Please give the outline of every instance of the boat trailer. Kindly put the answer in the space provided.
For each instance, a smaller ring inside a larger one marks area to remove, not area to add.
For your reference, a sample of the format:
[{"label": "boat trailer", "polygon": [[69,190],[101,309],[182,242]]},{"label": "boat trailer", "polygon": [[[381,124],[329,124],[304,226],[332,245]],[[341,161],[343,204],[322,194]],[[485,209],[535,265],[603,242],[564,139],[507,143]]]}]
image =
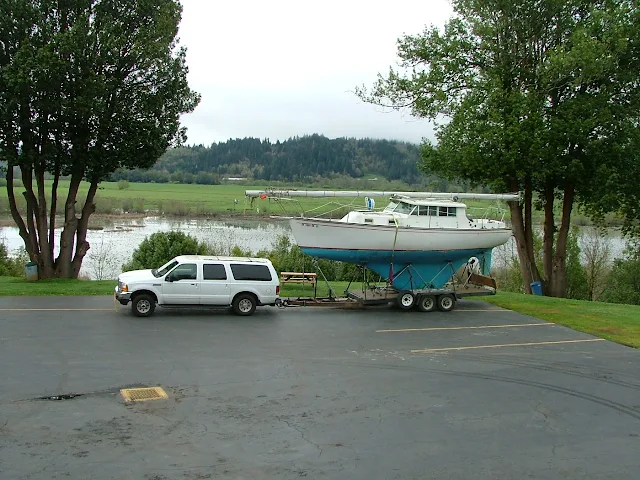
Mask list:
[{"label": "boat trailer", "polygon": [[[309,297],[287,298],[280,300],[278,307],[315,306],[341,308],[362,308],[368,306],[390,305],[396,306],[402,310],[410,310],[416,308],[420,311],[427,312],[437,310],[448,312],[454,309],[457,300],[467,297],[495,295],[497,290],[496,279],[474,272],[471,265],[465,265],[460,272],[455,272],[450,264],[445,268],[450,267],[453,272],[450,282],[440,288],[432,288],[424,287],[420,288],[399,290],[388,283],[382,286],[363,281],[360,288],[350,289],[351,284],[345,289],[344,296],[340,297],[334,295],[333,289],[317,264],[317,269],[329,288],[330,297]],[[404,270],[412,266],[407,264]]]}]

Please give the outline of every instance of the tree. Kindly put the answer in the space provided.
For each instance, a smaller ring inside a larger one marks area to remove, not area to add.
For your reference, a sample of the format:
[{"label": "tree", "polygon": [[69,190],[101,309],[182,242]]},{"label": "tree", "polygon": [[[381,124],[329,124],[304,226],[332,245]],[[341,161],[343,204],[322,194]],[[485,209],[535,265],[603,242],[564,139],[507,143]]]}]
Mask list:
[{"label": "tree", "polygon": [[[187,85],[186,50],[178,46],[176,37],[182,9],[177,0],[123,0],[116,2],[93,0],[6,0],[0,8],[0,160],[6,162],[7,190],[11,212],[31,260],[38,263],[41,278],[59,277],[76,278],[89,247],[86,237],[89,217],[95,210],[94,199],[99,184],[118,168],[149,168],[169,146],[182,144],[187,134],[179,124],[179,114],[192,111],[200,99]],[[64,203],[64,224],[60,239],[59,255],[54,259],[54,232],[59,182],[62,177],[69,177],[69,186]],[[14,167],[19,167],[26,201],[26,212],[18,210],[14,186]],[[86,197],[80,198],[82,180],[89,182]],[[44,174],[50,174],[53,179],[49,193]]]},{"label": "tree", "polygon": [[179,231],[172,231],[168,232],[157,232],[144,239],[139,246],[134,252],[130,262],[122,266],[123,271],[128,271],[142,269],[158,268],[166,263],[178,255],[205,255],[210,253],[210,249],[205,243],[201,243],[194,237]]},{"label": "tree", "polygon": [[[456,16],[448,21],[443,31],[431,26],[421,35],[401,37],[398,47],[402,71],[391,70],[386,76],[380,75],[372,89],[360,88],[355,91],[364,101],[398,109],[409,108],[414,115],[436,120],[437,146],[427,141],[422,147],[423,168],[478,186],[488,186],[497,191],[522,191],[522,202],[510,202],[511,219],[526,291],[533,280],[543,280],[547,295],[566,296],[566,252],[572,208],[579,203],[594,215],[616,210],[625,213],[629,229],[640,217],[637,207],[640,191],[636,182],[629,181],[628,173],[640,171],[637,153],[640,139],[636,126],[639,120],[640,80],[640,41],[639,12],[636,3],[623,0],[452,0]],[[532,209],[544,209],[543,256],[544,280],[535,262],[533,244],[534,228]],[[560,201],[560,225],[555,226],[556,200]]]}]

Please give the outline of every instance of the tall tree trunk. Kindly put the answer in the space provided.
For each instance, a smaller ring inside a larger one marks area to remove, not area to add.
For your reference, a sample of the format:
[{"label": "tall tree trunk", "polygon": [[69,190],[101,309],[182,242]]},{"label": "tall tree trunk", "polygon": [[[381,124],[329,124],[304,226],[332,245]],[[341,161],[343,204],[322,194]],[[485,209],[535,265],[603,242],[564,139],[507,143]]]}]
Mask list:
[{"label": "tall tree trunk", "polygon": [[[532,183],[530,174],[527,174],[525,179],[524,202],[524,210],[525,214],[524,223],[525,239],[527,247],[527,253],[528,257],[533,263],[535,266],[534,236],[534,229],[532,217],[533,203],[533,194]],[[536,265],[536,273],[535,277],[539,277],[539,273]],[[517,191],[516,187],[513,191]]]},{"label": "tall tree trunk", "polygon": [[511,213],[512,227],[516,243],[524,289],[526,293],[531,293],[531,283],[540,280],[540,276],[535,262],[535,258],[529,255],[531,245],[527,240],[523,220],[522,207],[515,202],[508,202]]},{"label": "tall tree trunk", "polygon": [[73,278],[72,273],[72,258],[74,243],[78,222],[76,215],[76,200],[82,177],[80,173],[76,172],[72,175],[65,204],[65,218],[63,230],[60,239],[60,251],[56,261],[56,276],[62,278]]},{"label": "tall tree trunk", "polygon": [[570,230],[570,218],[574,200],[574,184],[568,184],[565,188],[562,206],[562,216],[561,223],[557,238],[555,252],[553,259],[551,278],[548,294],[555,297],[566,297],[567,284],[566,269],[566,255],[567,241]]},{"label": "tall tree trunk", "polygon": [[552,275],[552,271],[555,230],[554,205],[555,198],[553,185],[547,183],[544,193],[544,220],[543,243],[543,262],[545,278],[545,292],[549,290]]},{"label": "tall tree trunk", "polygon": [[14,181],[14,166],[11,162],[7,167],[7,172],[6,176],[7,182],[7,191],[10,210],[14,221],[18,228],[20,237],[22,238],[25,245],[25,248],[31,260],[35,259],[35,252],[37,249],[37,244],[33,243],[30,235],[24,220],[18,209],[13,185]]},{"label": "tall tree trunk", "polygon": [[52,258],[54,254],[55,231],[57,210],[57,191],[59,182],[60,174],[60,167],[56,162],[56,167],[52,186],[51,197],[50,215],[49,218],[50,221],[49,226],[49,246]]},{"label": "tall tree trunk", "polygon": [[[532,192],[530,179],[525,179],[524,206],[517,202],[508,202],[511,214],[512,228],[516,243],[523,285],[525,292],[531,294],[531,283],[540,280],[540,274],[536,265],[533,244],[532,203]],[[511,186],[513,191],[518,190],[517,180],[514,179]]]},{"label": "tall tree trunk", "polygon": [[39,274],[42,278],[48,278],[52,277],[54,273],[53,258],[49,242],[48,227],[48,219],[47,204],[45,192],[44,165],[36,167],[35,172],[36,181],[38,192],[38,206],[36,213],[40,253]]},{"label": "tall tree trunk", "polygon": [[82,214],[77,224],[76,245],[75,254],[72,263],[71,273],[73,278],[77,278],[84,258],[90,247],[89,243],[86,240],[86,236],[88,228],[88,223],[90,215],[94,213],[96,208],[94,202],[95,195],[98,187],[98,181],[92,179],[82,212]]},{"label": "tall tree trunk", "polygon": [[32,180],[33,182],[33,172],[30,165],[21,164],[20,168],[24,190],[23,193],[26,203],[26,220],[27,230],[30,241],[31,251],[27,250],[32,261],[38,264],[38,271],[40,276],[42,268],[42,258],[40,252],[38,233],[38,227],[36,215],[38,208],[37,200],[33,191]]}]

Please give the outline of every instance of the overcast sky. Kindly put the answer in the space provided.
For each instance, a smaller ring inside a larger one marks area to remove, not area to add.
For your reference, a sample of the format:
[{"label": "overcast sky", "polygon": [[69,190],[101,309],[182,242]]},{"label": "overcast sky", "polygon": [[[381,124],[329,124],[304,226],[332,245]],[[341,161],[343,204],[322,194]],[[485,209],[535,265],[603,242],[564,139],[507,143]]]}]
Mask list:
[{"label": "overcast sky", "polygon": [[190,86],[203,97],[194,113],[183,116],[182,122],[188,129],[188,144],[209,144],[233,138],[255,137],[285,140],[293,136],[317,133],[330,137],[372,137],[420,142],[423,137],[433,138],[429,122],[412,117],[407,113],[392,112],[361,102],[352,92],[357,85],[372,86],[378,72],[385,72],[397,62],[396,40],[404,34],[418,34],[428,25],[443,25],[453,12],[447,0],[396,0],[384,3],[360,0],[334,0],[314,1],[294,0],[182,0],[184,9],[180,32],[181,44],[187,47]]}]

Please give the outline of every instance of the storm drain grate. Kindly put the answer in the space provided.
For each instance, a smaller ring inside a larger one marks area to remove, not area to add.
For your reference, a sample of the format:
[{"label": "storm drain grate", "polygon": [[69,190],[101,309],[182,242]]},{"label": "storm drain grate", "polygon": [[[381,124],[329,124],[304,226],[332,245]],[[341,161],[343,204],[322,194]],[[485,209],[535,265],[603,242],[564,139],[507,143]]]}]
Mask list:
[{"label": "storm drain grate", "polygon": [[160,387],[150,387],[148,388],[140,388],[122,389],[121,393],[126,403],[127,402],[134,402],[152,400],[162,399],[166,399],[169,397],[164,390]]}]

